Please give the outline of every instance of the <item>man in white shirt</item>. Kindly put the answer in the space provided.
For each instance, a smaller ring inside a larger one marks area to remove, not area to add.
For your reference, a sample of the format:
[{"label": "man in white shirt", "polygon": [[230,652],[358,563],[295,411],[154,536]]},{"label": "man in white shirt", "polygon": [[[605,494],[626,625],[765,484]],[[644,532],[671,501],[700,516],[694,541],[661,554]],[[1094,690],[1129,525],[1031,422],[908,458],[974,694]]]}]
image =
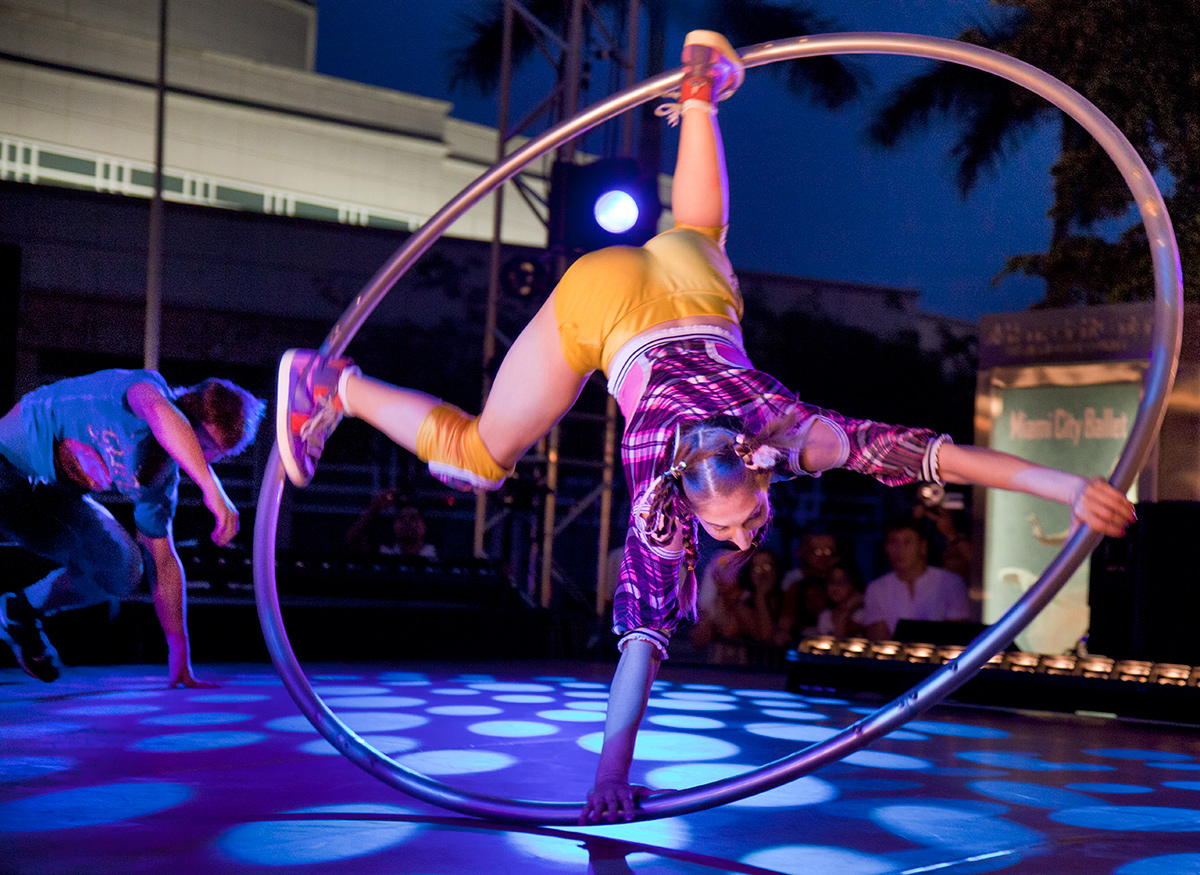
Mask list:
[{"label": "man in white shirt", "polygon": [[895,634],[898,622],[903,619],[935,621],[965,621],[971,619],[966,582],[957,575],[940,568],[928,566],[928,539],[915,519],[905,519],[889,525],[885,537],[885,549],[892,571],[870,582],[866,588],[863,621],[867,636],[874,640],[891,639]]}]

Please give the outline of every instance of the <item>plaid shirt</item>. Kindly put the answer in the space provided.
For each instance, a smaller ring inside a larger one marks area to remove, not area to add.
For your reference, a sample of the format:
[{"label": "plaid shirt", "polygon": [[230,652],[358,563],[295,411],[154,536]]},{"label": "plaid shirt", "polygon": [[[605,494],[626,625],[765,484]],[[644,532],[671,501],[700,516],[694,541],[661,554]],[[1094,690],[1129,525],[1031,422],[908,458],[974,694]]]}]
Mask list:
[{"label": "plaid shirt", "polygon": [[[648,506],[648,491],[654,480],[664,473],[674,452],[676,428],[680,423],[703,420],[715,415],[727,415],[742,421],[745,432],[754,432],[770,420],[796,412],[796,432],[801,435],[819,420],[832,427],[843,445],[837,466],[872,476],[888,485],[938,480],[935,464],[937,446],[947,439],[927,429],[912,429],[853,419],[802,402],[770,375],[754,369],[743,351],[720,339],[697,337],[669,341],[644,353],[651,375],[634,413],[628,419],[622,442],[622,459],[633,508],[614,603],[614,632],[622,636],[621,647],[632,637],[652,641],[665,656],[667,640],[681,618],[676,593],[681,574],[692,573],[681,567],[684,554],[681,525],[697,526],[695,518],[683,508],[678,508],[674,534],[668,546],[657,546],[647,540],[643,515]],[[778,461],[773,479],[787,479],[806,472],[800,465],[799,450]]]}]

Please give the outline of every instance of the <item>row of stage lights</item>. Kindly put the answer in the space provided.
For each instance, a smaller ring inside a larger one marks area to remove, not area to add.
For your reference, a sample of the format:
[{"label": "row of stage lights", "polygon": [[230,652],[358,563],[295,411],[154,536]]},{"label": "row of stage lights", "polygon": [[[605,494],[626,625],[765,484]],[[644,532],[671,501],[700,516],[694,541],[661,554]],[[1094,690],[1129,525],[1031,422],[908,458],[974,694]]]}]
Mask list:
[{"label": "row of stage lights", "polygon": [[[1183,687],[1200,687],[1200,666],[1133,660],[1118,660],[1103,656],[1052,655],[1013,651],[997,653],[983,668],[1021,673],[1075,677]],[[966,648],[962,646],[890,641],[872,641],[861,638],[841,639],[823,636],[802,639],[795,650],[805,654],[881,660],[918,664],[942,665],[958,657]]]}]

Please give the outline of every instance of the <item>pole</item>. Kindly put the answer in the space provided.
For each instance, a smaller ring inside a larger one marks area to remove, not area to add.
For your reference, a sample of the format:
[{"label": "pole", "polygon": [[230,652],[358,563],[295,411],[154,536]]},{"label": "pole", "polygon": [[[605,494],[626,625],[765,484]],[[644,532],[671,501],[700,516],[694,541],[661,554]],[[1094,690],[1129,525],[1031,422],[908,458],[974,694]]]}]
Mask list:
[{"label": "pole", "polygon": [[156,89],[156,115],[154,189],[150,209],[147,253],[147,280],[144,343],[144,368],[158,370],[161,336],[163,241],[164,212],[162,199],[165,119],[165,87],[168,22],[168,0],[159,0],[159,47]]}]

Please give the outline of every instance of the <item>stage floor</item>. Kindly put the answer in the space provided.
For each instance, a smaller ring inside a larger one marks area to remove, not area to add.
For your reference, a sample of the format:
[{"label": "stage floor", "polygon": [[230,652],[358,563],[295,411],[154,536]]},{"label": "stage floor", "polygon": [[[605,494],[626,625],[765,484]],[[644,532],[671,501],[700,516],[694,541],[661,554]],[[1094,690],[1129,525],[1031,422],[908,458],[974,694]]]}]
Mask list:
[{"label": "stage floor", "polygon": [[[472,873],[815,873],[837,875],[998,872],[1106,875],[1187,875],[1200,872],[1200,731],[1191,726],[945,705],[846,760],[760,796],[682,817],[616,826],[581,828],[507,827],[440,810],[386,787],[344,759],[306,722],[268,664],[214,664],[198,668],[219,690],[165,690],[159,666],[72,667],[52,686],[30,680],[16,669],[0,669],[0,871],[7,873],[356,873]],[[390,757],[456,787],[502,797],[564,801],[584,799],[595,764],[611,664],[509,662],[502,664],[325,664],[304,666],[323,699],[348,725]],[[653,787],[682,787],[703,783],[786,755],[854,721],[872,702],[787,693],[783,676],[671,667],[663,668],[636,753],[634,778]]]}]

